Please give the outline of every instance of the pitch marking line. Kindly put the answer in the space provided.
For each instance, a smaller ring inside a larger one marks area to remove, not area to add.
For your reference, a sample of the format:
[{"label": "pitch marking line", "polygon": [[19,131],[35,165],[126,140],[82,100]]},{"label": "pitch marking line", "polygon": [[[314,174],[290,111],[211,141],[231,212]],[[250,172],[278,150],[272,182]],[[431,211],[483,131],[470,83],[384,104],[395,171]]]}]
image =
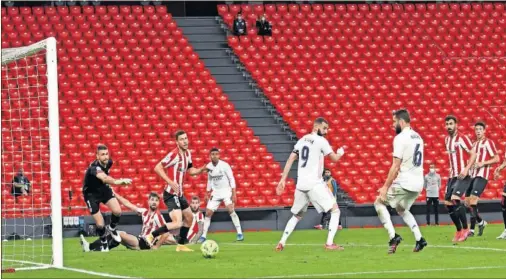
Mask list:
[{"label": "pitch marking line", "polygon": [[[482,250],[500,252],[506,252],[506,249],[495,248],[483,247],[459,246],[447,245],[430,245],[430,242],[428,248],[458,249],[473,250]],[[267,243],[219,243],[225,245],[248,246],[270,246],[275,247],[275,245]],[[383,248],[388,247],[385,245],[361,244],[351,243],[345,244],[338,244],[347,247],[364,247]],[[323,244],[311,244],[305,243],[307,244],[286,244],[286,246],[319,246],[323,247]]]},{"label": "pitch marking line", "polygon": [[424,269],[396,270],[375,271],[365,272],[347,272],[337,273],[315,274],[306,274],[284,275],[278,276],[256,277],[257,278],[268,279],[268,278],[272,279],[281,278],[295,278],[314,277],[335,276],[358,275],[384,274],[401,273],[427,272],[448,271],[459,271],[483,269],[506,269],[506,266],[481,266],[477,267],[473,267],[451,268],[446,268]]}]

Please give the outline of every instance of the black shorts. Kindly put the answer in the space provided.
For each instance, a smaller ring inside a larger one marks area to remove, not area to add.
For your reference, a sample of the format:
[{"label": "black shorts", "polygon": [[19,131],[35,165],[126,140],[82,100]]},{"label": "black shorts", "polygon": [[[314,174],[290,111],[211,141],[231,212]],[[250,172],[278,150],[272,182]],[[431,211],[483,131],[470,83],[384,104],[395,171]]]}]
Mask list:
[{"label": "black shorts", "polygon": [[471,184],[467,191],[466,192],[466,197],[470,197],[471,195],[475,196],[480,197],[482,193],[483,193],[488,182],[488,180],[482,177],[476,177],[472,179]]},{"label": "black shorts", "polygon": [[465,194],[469,187],[471,182],[471,180],[470,176],[466,176],[464,179],[460,180],[456,177],[451,178],[448,180],[447,187],[445,195],[445,200],[447,201],[451,201],[451,195],[455,195],[460,197]]},{"label": "black shorts", "polygon": [[174,210],[184,210],[188,208],[189,204],[187,200],[184,196],[184,195],[179,197],[175,195],[169,193],[165,191],[164,190],[163,197],[164,202],[167,207],[169,213]]},{"label": "black shorts", "polygon": [[84,200],[90,212],[92,216],[100,211],[100,206],[99,208],[100,203],[106,204],[110,199],[115,198],[115,196],[111,188],[107,187],[103,187],[94,191],[83,191]]},{"label": "black shorts", "polygon": [[150,250],[151,248],[147,243],[144,238],[143,238],[139,236],[137,237],[138,241],[140,250]]}]

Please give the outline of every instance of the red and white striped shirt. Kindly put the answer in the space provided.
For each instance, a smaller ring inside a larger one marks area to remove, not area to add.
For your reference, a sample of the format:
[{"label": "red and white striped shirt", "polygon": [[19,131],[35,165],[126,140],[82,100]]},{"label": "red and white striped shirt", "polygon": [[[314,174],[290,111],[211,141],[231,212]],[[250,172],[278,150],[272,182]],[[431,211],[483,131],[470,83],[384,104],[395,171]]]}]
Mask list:
[{"label": "red and white striped shirt", "polygon": [[145,208],[138,208],[137,211],[140,216],[141,214],[143,224],[142,229],[140,236],[144,237],[150,234],[155,230],[166,224],[166,223],[160,211],[159,210],[153,211],[149,210]]},{"label": "red and white striped shirt", "polygon": [[193,221],[189,230],[187,238],[188,239],[190,243],[196,243],[201,234],[199,234],[199,226],[203,224],[204,220],[204,216],[202,212],[198,211],[200,212],[195,213],[191,213],[193,214]]},{"label": "red and white striped shirt", "polygon": [[449,155],[450,169],[450,173],[449,177],[451,178],[456,177],[465,169],[467,161],[467,157],[466,153],[470,152],[472,147],[472,143],[468,136],[462,136],[457,133],[453,137],[449,136],[445,137],[445,142],[446,150]]},{"label": "red and white striped shirt", "polygon": [[[489,139],[485,138],[480,141],[476,141],[473,145],[473,149],[476,153],[476,159],[475,163],[481,163],[489,160],[494,157],[497,153],[496,147],[494,142]],[[480,177],[484,178],[488,180],[490,172],[490,164],[477,169],[473,169],[472,173],[472,177]]]},{"label": "red and white striped shirt", "polygon": [[[168,153],[164,159],[161,162],[164,168],[168,168],[167,172],[169,179],[170,179],[179,185],[179,193],[181,197],[183,193],[184,176],[187,170],[191,168],[192,166],[191,154],[189,150],[185,151],[184,154],[180,154],[179,150],[180,149],[176,148]],[[165,190],[170,194],[174,194],[173,189],[168,185]]]}]

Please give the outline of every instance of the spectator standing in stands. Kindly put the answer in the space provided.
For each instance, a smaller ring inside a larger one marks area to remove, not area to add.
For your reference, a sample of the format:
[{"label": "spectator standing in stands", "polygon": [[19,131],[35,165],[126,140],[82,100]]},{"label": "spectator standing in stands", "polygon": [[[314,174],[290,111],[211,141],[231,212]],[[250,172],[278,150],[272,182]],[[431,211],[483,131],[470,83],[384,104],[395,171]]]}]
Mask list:
[{"label": "spectator standing in stands", "polygon": [[272,27],[268,21],[267,22],[266,17],[264,13],[256,22],[256,26],[258,31],[257,35],[262,36],[272,36]]},{"label": "spectator standing in stands", "polygon": [[430,225],[430,208],[433,207],[435,216],[435,225],[439,225],[438,211],[439,201],[439,190],[441,186],[441,179],[440,175],[436,173],[435,165],[433,162],[430,166],[430,172],[425,176],[424,183],[424,187],[426,190],[426,194],[427,208],[426,215],[427,225]]},{"label": "spectator standing in stands", "polygon": [[[336,200],[337,200],[337,192],[339,185],[335,179],[331,176],[331,171],[328,169],[324,169],[323,175],[323,179],[327,185],[330,191],[333,195]],[[330,216],[329,212],[324,212],[321,219],[320,224],[319,224],[313,227],[316,229],[321,230],[327,227],[330,220]],[[339,223],[339,229],[341,229],[342,228],[340,222]]]},{"label": "spectator standing in stands", "polygon": [[24,172],[22,168],[20,168],[15,176],[12,181],[12,187],[11,192],[14,197],[19,197],[17,196],[25,195],[26,197],[30,191],[30,182],[26,176],[25,177]]},{"label": "spectator standing in stands", "polygon": [[248,34],[247,33],[247,26],[246,21],[242,18],[242,14],[240,13],[239,13],[233,23],[233,31],[234,35],[239,36]]}]

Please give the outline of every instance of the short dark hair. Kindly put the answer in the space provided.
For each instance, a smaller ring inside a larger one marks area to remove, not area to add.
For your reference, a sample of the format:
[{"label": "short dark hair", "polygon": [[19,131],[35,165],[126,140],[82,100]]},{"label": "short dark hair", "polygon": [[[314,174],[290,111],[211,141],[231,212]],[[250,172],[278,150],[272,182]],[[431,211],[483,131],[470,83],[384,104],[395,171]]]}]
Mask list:
[{"label": "short dark hair", "polygon": [[209,153],[216,152],[220,152],[220,150],[216,147],[214,147],[210,149]]},{"label": "short dark hair", "polygon": [[100,151],[104,150],[108,150],[107,146],[103,144],[99,144],[97,147],[97,155]]},{"label": "short dark hair", "polygon": [[326,168],[325,167],[322,174],[325,174],[326,171],[329,171],[330,173],[330,169]]},{"label": "short dark hair", "polygon": [[401,109],[394,111],[393,115],[399,120],[403,120],[407,123],[410,123],[410,117],[409,113],[407,109]]},{"label": "short dark hair", "polygon": [[445,122],[450,121],[448,120],[453,120],[456,124],[457,122],[457,118],[453,115],[447,115],[445,118]]},{"label": "short dark hair", "polygon": [[160,200],[160,196],[156,193],[154,192],[150,192],[149,197],[148,195],[148,199],[154,198],[158,198],[156,199]]},{"label": "short dark hair", "polygon": [[182,130],[179,130],[175,132],[175,139],[178,140],[179,136],[186,134],[186,132]]},{"label": "short dark hair", "polygon": [[200,198],[198,196],[194,195],[193,197],[192,195],[192,200],[196,200],[200,201]]},{"label": "short dark hair", "polygon": [[486,125],[483,121],[479,121],[475,123],[474,127],[478,126],[482,126],[484,130],[485,128],[486,130]]},{"label": "short dark hair", "polygon": [[320,124],[324,123],[328,124],[328,122],[325,118],[321,117],[319,117],[315,119],[314,124]]}]

